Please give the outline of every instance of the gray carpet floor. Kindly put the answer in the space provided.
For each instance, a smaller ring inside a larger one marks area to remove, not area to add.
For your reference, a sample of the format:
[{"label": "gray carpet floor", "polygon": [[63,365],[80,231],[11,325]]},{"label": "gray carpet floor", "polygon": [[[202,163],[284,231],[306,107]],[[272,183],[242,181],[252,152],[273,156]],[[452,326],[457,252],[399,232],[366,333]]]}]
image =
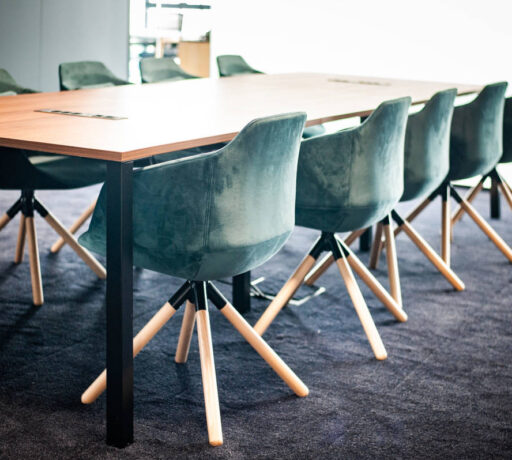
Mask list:
[{"label": "gray carpet floor", "polygon": [[[122,450],[105,446],[105,396],[89,407],[80,404],[80,395],[105,364],[105,285],[66,247],[57,255],[48,254],[54,232],[38,217],[38,235],[46,302],[41,308],[32,307],[28,260],[16,267],[12,261],[17,232],[17,219],[0,233],[0,458],[120,458],[262,458],[297,459],[316,458],[512,458],[512,269],[505,258],[466,216],[456,227],[452,265],[468,288],[457,294],[403,234],[397,239],[404,304],[410,318],[407,323],[398,324],[361,282],[361,286],[390,357],[381,363],[375,360],[338,273],[331,268],[319,282],[328,292],[301,307],[286,307],[264,337],[311,389],[308,398],[298,399],[214,308],[210,312],[225,445],[215,448],[208,446],[196,335],[187,365],[176,365],[173,360],[182,315],[181,311],[135,359],[135,443]],[[144,270],[134,270],[134,328],[138,331],[180,284],[179,280]],[[311,245],[317,233],[298,227],[282,251],[253,274],[267,277],[262,288],[277,291]],[[96,195],[97,188],[59,193],[41,192],[38,197],[68,225]],[[415,227],[438,249],[440,205],[436,202],[416,220]],[[512,214],[503,202],[501,220],[491,222],[507,242],[512,243]],[[266,301],[253,300],[253,310],[246,317],[253,325],[266,306]],[[1,192],[0,209],[5,211],[17,193]],[[488,195],[482,193],[475,206],[488,217]],[[375,274],[387,286],[384,261]],[[228,295],[230,286],[217,284]],[[369,254],[359,254],[366,263]]]}]

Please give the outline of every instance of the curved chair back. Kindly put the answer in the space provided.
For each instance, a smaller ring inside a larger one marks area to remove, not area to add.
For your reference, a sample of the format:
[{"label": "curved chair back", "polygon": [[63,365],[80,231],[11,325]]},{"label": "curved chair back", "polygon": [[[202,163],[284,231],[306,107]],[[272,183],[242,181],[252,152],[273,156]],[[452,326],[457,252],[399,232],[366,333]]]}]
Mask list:
[{"label": "curved chair back", "polygon": [[505,100],[504,116],[503,131],[503,154],[500,163],[507,163],[512,162],[512,97],[510,97]]},{"label": "curved chair back", "polygon": [[175,62],[173,58],[156,58],[151,57],[142,59],[139,63],[142,83],[151,83],[169,80],[178,80],[199,78],[186,72],[179,66]]},{"label": "curved chair back", "polygon": [[223,77],[241,74],[259,74],[263,73],[257,70],[256,70],[248,65],[246,61],[239,55],[221,55],[217,57],[217,63],[220,77]]},{"label": "curved chair back", "polygon": [[[134,172],[134,263],[139,266],[191,280],[213,280],[245,272],[260,265],[281,248],[293,229],[297,159],[301,135],[306,117],[302,112],[268,117],[252,121],[226,146],[215,152],[150,166]],[[105,218],[106,198],[104,188],[101,193],[88,232],[80,239],[86,247],[99,252],[105,252]]]},{"label": "curved chair back", "polygon": [[384,218],[394,207],[401,197],[403,190],[403,158],[406,121],[411,99],[408,97],[382,103],[360,126],[304,140],[301,145],[297,181],[296,224],[329,232],[350,231],[366,227]]},{"label": "curved chair back", "polygon": [[33,90],[19,86],[11,75],[4,69],[0,69],[0,93],[5,96],[8,95],[35,93],[37,92]]},{"label": "curved chair back", "polygon": [[117,78],[102,62],[94,61],[82,61],[76,62],[63,63],[59,65],[59,76],[60,90],[71,90],[115,86],[129,84],[127,81]]},{"label": "curved chair back", "polygon": [[409,115],[406,128],[404,158],[404,192],[400,201],[409,200],[422,197],[432,192],[439,187],[447,176],[449,171],[449,152],[450,130],[452,118],[454,101],[457,94],[457,89],[449,89],[435,94],[426,104],[422,110],[416,113]]},{"label": "curved chair back", "polygon": [[457,180],[485,174],[492,170],[501,158],[503,151],[503,127],[504,97],[507,86],[506,81],[486,86],[474,101],[462,106],[455,107],[452,122],[450,144],[450,163],[449,180]]}]

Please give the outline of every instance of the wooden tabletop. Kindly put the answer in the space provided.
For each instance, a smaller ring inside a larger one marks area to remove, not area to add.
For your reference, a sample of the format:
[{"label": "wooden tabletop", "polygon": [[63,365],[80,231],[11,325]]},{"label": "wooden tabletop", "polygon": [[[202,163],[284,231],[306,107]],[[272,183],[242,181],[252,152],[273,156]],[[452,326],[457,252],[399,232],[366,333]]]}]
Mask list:
[{"label": "wooden tabletop", "polygon": [[[450,83],[413,81],[368,77],[305,73],[298,74],[247,75],[218,79],[202,79],[141,85],[134,85],[73,91],[0,97],[0,146],[12,147],[115,161],[128,161],[153,155],[232,139],[240,129],[252,119],[263,116],[296,111],[305,111],[308,116],[307,126],[344,118],[369,115],[382,101],[409,95],[415,104],[423,103],[439,90],[456,87],[460,95],[478,92],[482,86]],[[120,120],[99,119],[37,112],[38,109],[57,109],[76,112],[127,117]]]}]

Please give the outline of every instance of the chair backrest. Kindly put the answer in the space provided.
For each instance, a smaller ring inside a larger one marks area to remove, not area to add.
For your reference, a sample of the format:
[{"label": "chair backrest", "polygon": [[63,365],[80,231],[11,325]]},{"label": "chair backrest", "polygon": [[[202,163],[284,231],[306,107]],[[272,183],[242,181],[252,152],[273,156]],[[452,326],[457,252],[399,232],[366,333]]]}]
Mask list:
[{"label": "chair backrest", "polygon": [[407,115],[411,100],[407,97],[382,103],[361,125],[334,133],[319,136],[304,140],[301,145],[298,168],[297,187],[296,220],[298,225],[331,232],[349,231],[365,227],[382,219],[390,212],[399,200],[403,191],[403,163],[404,141]]},{"label": "chair backrest", "polygon": [[432,192],[439,187],[448,174],[449,170],[449,152],[450,130],[454,103],[457,93],[457,89],[449,89],[435,94],[426,104],[422,110],[416,113],[409,115],[406,130],[404,156],[404,192],[400,200],[404,201],[422,197]]},{"label": "chair backrest", "polygon": [[130,83],[126,81],[118,78],[101,62],[95,61],[81,61],[64,63],[59,65],[59,81],[61,90],[71,90],[122,85]]},{"label": "chair backrest", "polygon": [[258,74],[263,73],[249,66],[245,60],[241,56],[237,55],[218,55],[217,58],[217,62],[219,73],[221,77],[231,76],[241,74]]},{"label": "chair backrest", "polygon": [[503,154],[503,127],[504,97],[507,86],[506,81],[488,85],[481,91],[475,100],[467,104],[455,107],[452,120],[450,144],[450,163],[449,180],[455,180],[464,179],[488,173],[497,164]]},{"label": "chair backrest", "polygon": [[512,97],[510,97],[505,100],[504,114],[503,133],[503,154],[500,163],[507,163],[512,162]]},{"label": "chair backrest", "polygon": [[36,91],[31,89],[26,88],[19,86],[12,76],[4,69],[0,69],[0,93],[5,96],[5,95],[22,94],[32,93],[36,93]]},{"label": "chair backrest", "polygon": [[[134,238],[134,263],[139,266],[187,279],[210,280],[233,276],[251,270],[269,259],[286,241],[294,226],[295,190],[299,144],[306,116],[303,112],[261,118],[251,122],[227,145],[218,151],[150,166],[134,172],[133,192]],[[105,251],[106,196],[103,188],[88,231],[80,240],[88,248],[100,252]]]},{"label": "chair backrest", "polygon": [[173,58],[156,58],[151,57],[142,59],[139,63],[142,83],[152,83],[167,80],[178,80],[199,78],[186,72],[179,66],[176,63]]}]

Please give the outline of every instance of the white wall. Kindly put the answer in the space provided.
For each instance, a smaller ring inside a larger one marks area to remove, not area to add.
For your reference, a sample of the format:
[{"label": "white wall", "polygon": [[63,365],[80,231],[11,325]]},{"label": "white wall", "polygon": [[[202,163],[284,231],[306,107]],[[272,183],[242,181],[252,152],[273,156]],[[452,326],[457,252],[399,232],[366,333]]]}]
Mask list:
[{"label": "white wall", "polygon": [[212,55],[225,54],[242,54],[252,66],[270,73],[301,71],[310,71],[460,82],[483,83],[507,79],[512,85],[512,0],[280,0],[214,0],[213,5],[214,23],[212,35]]},{"label": "white wall", "polygon": [[58,65],[62,62],[85,60],[102,60],[119,78],[127,78],[128,62],[128,0],[0,0],[0,68],[6,68],[21,85],[44,91],[58,91]]}]

